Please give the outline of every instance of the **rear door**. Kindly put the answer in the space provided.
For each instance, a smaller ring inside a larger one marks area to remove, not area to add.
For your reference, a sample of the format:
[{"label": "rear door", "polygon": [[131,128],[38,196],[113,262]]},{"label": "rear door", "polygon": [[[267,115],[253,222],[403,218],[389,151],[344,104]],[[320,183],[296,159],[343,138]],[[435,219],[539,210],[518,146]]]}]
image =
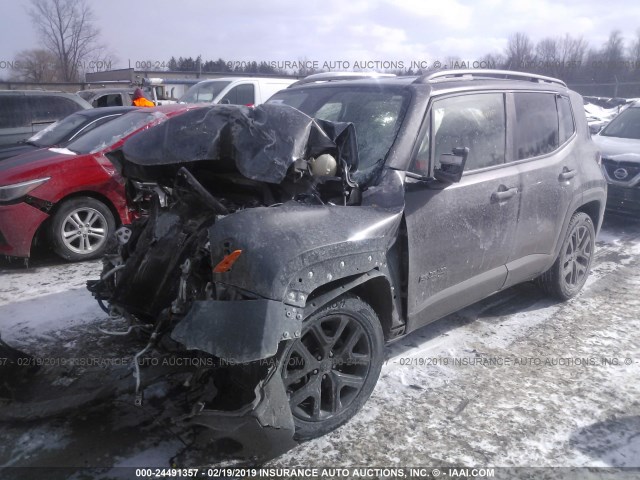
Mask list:
[{"label": "rear door", "polygon": [[509,261],[509,274],[508,285],[519,283],[544,270],[555,257],[555,248],[562,230],[562,226],[573,201],[580,197],[577,174],[579,150],[575,141],[576,129],[568,96],[550,92],[514,92],[509,98],[515,114],[513,148],[513,158],[522,176],[522,197],[519,219],[512,256]]},{"label": "rear door", "polygon": [[470,151],[462,180],[439,190],[422,182],[407,178],[405,210],[409,255],[408,304],[409,330],[429,322],[485,297],[501,288],[507,276],[506,263],[512,252],[517,223],[520,194],[520,176],[517,167],[507,162],[508,145],[505,94],[500,92],[457,95],[435,100],[431,106],[428,121],[413,167],[416,173],[429,175],[434,170],[420,171],[437,164],[441,154],[450,153],[453,147],[468,147]]}]

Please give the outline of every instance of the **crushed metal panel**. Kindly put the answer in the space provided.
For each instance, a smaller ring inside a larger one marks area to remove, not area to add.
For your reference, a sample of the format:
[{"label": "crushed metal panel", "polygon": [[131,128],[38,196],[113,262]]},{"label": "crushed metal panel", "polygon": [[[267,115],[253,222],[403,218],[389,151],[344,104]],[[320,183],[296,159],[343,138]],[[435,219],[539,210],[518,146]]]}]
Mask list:
[{"label": "crushed metal panel", "polygon": [[184,345],[189,350],[195,349],[203,351],[230,362],[249,362],[267,358],[276,354],[280,341],[300,335],[301,327],[301,312],[278,301],[261,299],[257,300],[223,301],[196,301],[183,320],[172,330],[171,337]]},{"label": "crushed metal panel", "polygon": [[247,178],[277,184],[283,181],[290,166],[298,160],[313,158],[325,153],[344,160],[351,170],[357,170],[358,157],[355,128],[352,124],[316,121],[300,111],[286,105],[263,105],[254,108],[232,105],[219,105],[197,108],[178,116],[173,117],[166,122],[131,137],[123,146],[124,159],[119,167],[124,177],[170,184],[181,165],[218,172],[238,171]]},{"label": "crushed metal panel", "polygon": [[187,426],[199,425],[207,429],[201,433],[200,444],[206,454],[204,458],[210,459],[212,448],[219,440],[230,439],[241,448],[232,453],[231,457],[242,457],[265,461],[287,452],[298,444],[294,437],[295,427],[285,388],[278,370],[272,370],[269,376],[255,387],[256,400],[233,411],[203,410],[186,415],[176,420],[177,424]]}]

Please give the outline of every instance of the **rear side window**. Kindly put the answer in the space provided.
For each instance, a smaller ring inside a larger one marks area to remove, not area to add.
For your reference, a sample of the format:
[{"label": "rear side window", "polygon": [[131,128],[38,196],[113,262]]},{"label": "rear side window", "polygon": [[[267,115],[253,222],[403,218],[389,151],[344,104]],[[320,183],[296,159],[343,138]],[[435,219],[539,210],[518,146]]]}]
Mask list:
[{"label": "rear side window", "polygon": [[255,103],[254,86],[253,84],[243,84],[232,88],[221,100],[220,103],[226,103],[234,105],[252,105]]},{"label": "rear side window", "polygon": [[[447,98],[435,102],[432,109],[431,127],[435,154],[435,163],[438,167],[441,154],[450,154],[454,148],[461,147],[470,148],[465,170],[473,170],[501,164],[505,162],[506,122],[504,95],[499,93],[465,95]],[[420,149],[427,151],[425,146]]]},{"label": "rear side window", "polygon": [[575,131],[575,126],[569,98],[562,96],[556,96],[559,119],[559,143],[562,145],[572,136]]},{"label": "rear side window", "polygon": [[25,96],[11,95],[6,95],[0,96],[0,128],[12,128],[31,127],[31,123],[27,104],[27,100]]},{"label": "rear side window", "polygon": [[550,153],[559,147],[559,123],[555,95],[547,93],[514,93],[516,116],[515,138],[516,152],[516,161]]},{"label": "rear side window", "polygon": [[63,118],[81,109],[80,105],[67,98],[55,96],[45,96],[35,95],[29,97],[32,113],[32,121],[34,124],[41,123],[50,123]]}]

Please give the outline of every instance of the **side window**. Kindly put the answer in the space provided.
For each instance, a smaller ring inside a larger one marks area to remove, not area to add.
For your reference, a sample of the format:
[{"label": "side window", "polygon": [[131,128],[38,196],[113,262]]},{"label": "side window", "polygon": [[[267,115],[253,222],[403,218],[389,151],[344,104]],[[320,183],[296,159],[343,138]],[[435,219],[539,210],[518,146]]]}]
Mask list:
[{"label": "side window", "polygon": [[43,96],[35,95],[29,97],[32,110],[32,123],[51,123],[59,119],[63,118],[80,109],[80,106],[71,100],[63,97],[51,96]]},{"label": "side window", "polygon": [[117,93],[115,94],[106,94],[99,97],[93,101],[94,107],[106,107],[119,106],[123,106],[122,94]]},{"label": "side window", "polygon": [[544,93],[514,93],[516,116],[515,139],[517,161],[550,153],[559,147],[559,127],[558,116],[554,94]]},{"label": "side window", "polygon": [[575,131],[575,126],[569,98],[562,96],[556,96],[559,119],[559,143],[562,145],[572,136]]},{"label": "side window", "polygon": [[439,159],[442,154],[449,153],[456,147],[468,147],[469,151],[465,170],[473,170],[501,164],[505,162],[506,122],[504,95],[500,93],[487,93],[485,94],[474,94],[451,97],[436,101],[433,106],[431,124],[436,167],[439,163]]},{"label": "side window", "polygon": [[85,134],[99,126],[104,124],[118,117],[120,115],[110,115],[93,121],[85,126],[80,130],[73,135],[68,141],[74,140],[78,137]]},{"label": "side window", "polygon": [[255,103],[254,84],[246,84],[237,86],[237,101],[239,105],[254,105]]},{"label": "side window", "polygon": [[0,96],[0,128],[10,128],[31,127],[31,123],[29,114],[29,110],[27,106],[27,100],[25,96],[17,95],[8,95],[4,96]]},{"label": "side window", "polygon": [[430,143],[430,128],[427,128],[424,136],[422,140],[417,154],[410,169],[409,170],[414,173],[425,176],[428,176],[429,172],[429,165]]},{"label": "side window", "polygon": [[221,100],[220,103],[226,103],[234,105],[252,105],[255,103],[254,86],[253,84],[243,84],[232,88]]}]

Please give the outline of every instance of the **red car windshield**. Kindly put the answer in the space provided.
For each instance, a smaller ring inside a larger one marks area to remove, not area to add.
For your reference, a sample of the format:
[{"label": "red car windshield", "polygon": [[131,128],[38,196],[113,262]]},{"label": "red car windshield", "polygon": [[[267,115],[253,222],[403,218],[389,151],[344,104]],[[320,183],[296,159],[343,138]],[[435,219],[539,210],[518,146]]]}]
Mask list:
[{"label": "red car windshield", "polygon": [[98,127],[70,143],[67,148],[77,154],[86,154],[93,153],[107,149],[125,137],[133,133],[148,124],[155,123],[160,123],[168,118],[164,113],[158,112],[136,111],[123,115],[118,118]]}]

